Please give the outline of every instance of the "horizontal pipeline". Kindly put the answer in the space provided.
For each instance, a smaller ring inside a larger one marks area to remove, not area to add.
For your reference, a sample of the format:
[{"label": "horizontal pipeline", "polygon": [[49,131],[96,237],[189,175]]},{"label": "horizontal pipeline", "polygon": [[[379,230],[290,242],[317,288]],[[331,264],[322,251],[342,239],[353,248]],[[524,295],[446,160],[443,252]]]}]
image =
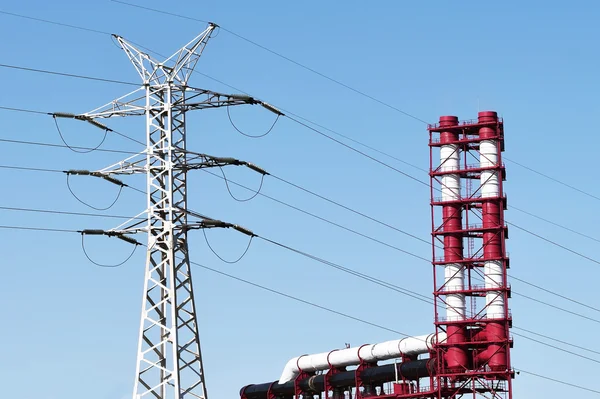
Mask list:
[{"label": "horizontal pipeline", "polygon": [[[372,367],[364,369],[360,372],[360,378],[365,385],[379,385],[386,382],[396,381],[396,379],[415,380],[433,375],[435,372],[434,361],[430,359],[424,359],[402,363],[398,363]],[[295,394],[294,387],[294,381],[290,381],[280,385],[277,381],[266,383],[245,386],[240,392],[241,399],[268,399],[269,389],[271,394],[280,397],[290,397]],[[325,375],[315,375],[299,381],[298,386],[304,392],[319,394],[325,390]],[[334,374],[329,377],[329,384],[335,388],[345,388],[356,385],[356,370],[344,371]]]}]

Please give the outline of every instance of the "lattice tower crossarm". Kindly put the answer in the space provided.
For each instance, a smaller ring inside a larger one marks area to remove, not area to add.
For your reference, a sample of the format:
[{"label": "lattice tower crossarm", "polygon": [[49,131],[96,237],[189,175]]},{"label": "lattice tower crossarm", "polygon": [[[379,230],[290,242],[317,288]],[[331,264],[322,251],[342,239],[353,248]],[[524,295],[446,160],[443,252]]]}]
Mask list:
[{"label": "lattice tower crossarm", "polygon": [[[192,110],[244,104],[260,104],[275,113],[274,107],[247,96],[225,94],[188,87],[188,80],[216,25],[210,24],[206,30],[163,62],[159,62],[118,36],[117,40],[143,80],[143,87],[80,117],[89,120],[119,116],[146,115],[146,149],[141,159],[122,162],[101,172],[106,175],[144,173],[147,177],[147,251],[143,300],[138,345],[134,399],[151,398],[164,399],[207,398],[198,327],[198,318],[190,267],[187,233],[194,226],[187,223],[187,170],[197,168],[187,162],[185,112]],[[213,158],[211,163],[229,162],[229,158]]]}]

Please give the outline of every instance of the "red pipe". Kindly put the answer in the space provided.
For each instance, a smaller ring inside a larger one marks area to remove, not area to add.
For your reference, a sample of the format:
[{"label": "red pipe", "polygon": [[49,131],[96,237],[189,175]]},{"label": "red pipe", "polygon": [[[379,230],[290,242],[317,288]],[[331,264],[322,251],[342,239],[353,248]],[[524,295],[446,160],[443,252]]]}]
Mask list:
[{"label": "red pipe", "polygon": [[[443,206],[442,217],[444,236],[444,261],[449,263],[463,260],[463,239],[461,231],[462,229],[462,208],[461,204],[449,204]],[[466,369],[468,364],[467,354],[464,349],[459,345],[465,342],[465,331],[464,326],[451,324],[447,326],[447,342],[449,346],[448,350],[445,355],[446,364],[448,369],[452,371],[462,371]],[[458,134],[454,131],[447,131],[440,134],[440,144],[450,143],[454,143],[459,139]],[[441,116],[439,120],[440,127],[453,126],[459,125],[457,116]]]},{"label": "red pipe", "polygon": [[[501,192],[497,198],[492,198],[482,201],[482,216],[484,229],[494,229],[494,231],[488,231],[483,234],[483,255],[484,261],[493,259],[498,260],[502,258],[502,249],[501,218],[502,207],[501,202]],[[505,370],[507,366],[506,359],[506,346],[502,342],[506,340],[505,325],[505,321],[494,321],[488,323],[485,329],[487,340],[500,342],[490,344],[487,349],[478,356],[478,360],[482,362],[488,361],[488,366],[493,370]],[[498,145],[497,129],[489,127],[483,127],[479,129],[479,138],[494,140]],[[492,111],[485,111],[478,114],[478,123],[498,122],[498,118],[497,113]],[[501,291],[500,295],[504,295]]]}]

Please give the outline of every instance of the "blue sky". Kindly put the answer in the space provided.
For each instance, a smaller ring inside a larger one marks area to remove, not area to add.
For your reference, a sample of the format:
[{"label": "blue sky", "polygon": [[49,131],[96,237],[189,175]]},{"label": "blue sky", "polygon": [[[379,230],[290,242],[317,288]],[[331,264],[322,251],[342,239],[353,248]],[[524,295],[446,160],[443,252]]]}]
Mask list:
[{"label": "blue sky", "polygon": [[[597,128],[600,59],[594,50],[598,36],[597,2],[455,2],[316,2],[209,2],[179,1],[170,11],[214,22],[427,121],[435,122],[440,114],[475,119],[478,110],[496,109],[505,119],[506,157],[598,196],[596,171],[599,140]],[[145,256],[140,250],[122,268],[101,269],[86,261],[78,235],[7,230],[0,231],[5,250],[0,296],[6,328],[0,329],[0,367],[5,395],[12,398],[111,399],[128,397],[132,390]],[[208,390],[213,399],[236,398],[242,385],[276,380],[286,362],[292,356],[396,338],[394,334],[288,300],[197,267],[194,271]],[[189,148],[194,151],[249,160],[278,175],[428,240],[430,230],[429,189],[325,139],[285,118],[264,139],[249,139],[235,132],[224,109],[199,112],[189,117]],[[221,31],[209,44],[196,70],[425,169],[429,164],[426,124],[394,111]],[[232,200],[221,180],[199,171],[190,176],[190,207],[205,214],[246,226],[257,233],[427,295],[432,291],[431,265],[258,197],[242,204]],[[243,260],[233,265],[223,263],[210,252],[200,232],[190,237],[191,260],[406,333],[418,335],[434,331],[432,307],[256,240]],[[1,63],[137,82],[140,78],[109,36],[0,14]],[[170,54],[205,28],[205,24],[161,15],[110,2],[26,1],[1,5],[0,10],[119,34],[163,54]],[[508,220],[595,259],[595,243],[512,209],[512,205],[594,237],[599,221],[597,200],[567,188],[507,161]],[[600,266],[514,228],[508,241],[513,275],[596,307]],[[127,92],[129,87],[0,68],[3,85],[0,106],[82,113]],[[0,206],[90,212],[67,192],[64,175],[0,169],[6,192]],[[262,192],[427,258],[431,247],[326,203],[267,177]],[[569,315],[514,294],[510,302],[515,325],[598,351],[593,321]],[[512,365],[536,373],[591,387],[599,365],[516,337]],[[2,143],[3,165],[60,169],[99,169],[123,157],[112,153],[75,154],[66,149]],[[1,111],[2,138],[61,144],[51,117]],[[2,224],[73,229],[114,227],[120,220],[2,211]],[[515,397],[597,396],[525,374],[514,380]],[[74,177],[73,189],[98,207],[112,202],[118,188],[102,181]],[[102,263],[119,262],[131,248],[118,241],[93,237],[85,243],[90,255]],[[231,109],[236,125],[256,135],[272,123],[272,115],[257,107]],[[225,258],[235,258],[245,250],[246,238],[231,231],[207,231],[212,246]],[[60,121],[66,139],[71,145],[94,146],[102,139],[100,130],[71,121]],[[512,280],[513,290],[596,319],[597,313]],[[135,215],[145,207],[144,195],[126,190],[108,214]],[[119,130],[143,141],[144,120],[130,118],[110,123]],[[195,73],[190,84],[227,93],[234,89]],[[136,152],[140,146],[110,134],[102,147]],[[228,177],[257,188],[260,178],[246,170],[228,170]],[[425,173],[383,156],[384,161],[425,181]],[[143,5],[164,9],[171,4],[150,0]],[[143,179],[127,181],[143,188]],[[236,196],[248,193],[234,188]]]}]

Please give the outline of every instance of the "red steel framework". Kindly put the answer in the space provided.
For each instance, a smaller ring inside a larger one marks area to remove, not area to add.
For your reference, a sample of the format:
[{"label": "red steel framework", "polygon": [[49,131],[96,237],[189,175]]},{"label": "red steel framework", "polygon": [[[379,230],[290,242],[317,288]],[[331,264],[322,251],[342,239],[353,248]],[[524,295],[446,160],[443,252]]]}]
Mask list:
[{"label": "red steel framework", "polygon": [[478,120],[459,122],[456,116],[441,116],[438,124],[429,126],[430,168],[435,320],[437,343],[434,347],[436,362],[435,384],[438,398],[477,397],[512,399],[512,380],[514,373],[510,364],[510,350],[512,343],[509,333],[512,321],[508,305],[510,287],[507,283],[508,258],[505,245],[508,231],[504,221],[506,202],[502,184],[506,176],[501,154],[504,149],[503,121],[492,110],[478,113]]},{"label": "red steel framework", "polygon": [[[492,111],[479,112],[478,119],[460,122],[456,116],[441,116],[438,124],[429,125],[431,213],[432,225],[435,336],[429,347],[429,358],[403,355],[400,363],[379,366],[361,359],[356,369],[351,370],[331,364],[327,355],[328,369],[327,373],[304,372],[297,363],[299,372],[293,381],[249,385],[240,390],[241,399],[311,399],[315,397],[338,399],[350,398],[359,399],[375,397],[382,399],[452,399],[457,398],[512,399],[512,380],[514,376],[510,360],[512,318],[508,306],[510,287],[507,283],[507,271],[509,264],[505,243],[508,231],[504,219],[506,204],[503,185],[506,176],[501,154],[504,149],[503,121]],[[384,390],[384,382],[392,382],[390,389]]]}]

